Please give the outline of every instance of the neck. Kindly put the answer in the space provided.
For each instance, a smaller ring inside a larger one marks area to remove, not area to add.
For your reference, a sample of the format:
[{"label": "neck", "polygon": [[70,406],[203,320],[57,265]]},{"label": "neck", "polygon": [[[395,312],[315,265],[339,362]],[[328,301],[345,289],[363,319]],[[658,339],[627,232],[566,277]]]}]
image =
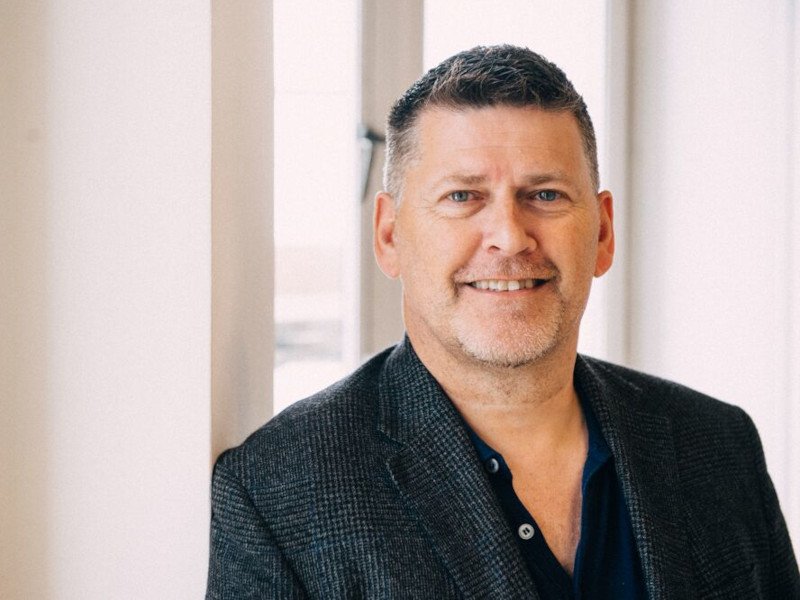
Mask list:
[{"label": "neck", "polygon": [[558,348],[533,363],[516,367],[500,367],[456,357],[445,350],[425,343],[420,344],[410,335],[411,342],[421,360],[443,388],[468,425],[488,444],[503,454],[503,447],[522,444],[552,449],[581,436],[584,429],[582,413],[573,382],[577,340]]}]

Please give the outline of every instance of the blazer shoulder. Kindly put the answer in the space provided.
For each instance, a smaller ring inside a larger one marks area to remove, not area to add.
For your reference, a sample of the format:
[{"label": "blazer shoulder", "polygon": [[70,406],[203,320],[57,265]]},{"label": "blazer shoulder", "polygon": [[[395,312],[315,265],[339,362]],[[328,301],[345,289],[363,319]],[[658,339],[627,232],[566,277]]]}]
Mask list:
[{"label": "blazer shoulder", "polygon": [[352,453],[360,446],[370,443],[374,433],[376,407],[380,374],[387,356],[391,349],[387,349],[369,360],[351,374],[317,393],[295,402],[273,417],[248,437],[243,443],[222,453],[217,460],[216,468],[233,471],[239,478],[246,481],[255,473],[268,476],[272,471],[297,474],[299,468],[309,469],[323,457],[333,459],[337,453]]},{"label": "blazer shoulder", "polygon": [[752,422],[746,412],[741,408],[674,381],[591,357],[581,356],[580,360],[594,377],[601,381],[601,385],[614,390],[637,408],[661,414],[679,422],[689,419],[697,426],[704,423],[713,428],[726,427],[737,425],[746,429],[752,428]]}]

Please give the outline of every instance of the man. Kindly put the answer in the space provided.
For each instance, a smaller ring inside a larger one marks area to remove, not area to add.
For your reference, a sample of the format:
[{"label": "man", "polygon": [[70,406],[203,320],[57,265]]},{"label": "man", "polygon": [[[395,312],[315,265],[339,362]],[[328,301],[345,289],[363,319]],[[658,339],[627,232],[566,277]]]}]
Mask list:
[{"label": "man", "polygon": [[800,598],[800,577],[755,428],[742,411],[675,384],[576,354],[579,329],[592,278],[606,273],[614,253],[612,196],[599,191],[595,136],[584,102],[558,67],[527,49],[504,46],[473,49],[452,57],[423,76],[395,104],[388,123],[386,191],[377,195],[374,226],[376,258],[385,274],[402,279],[407,339],[370,360],[350,377],[278,414],[241,446],[221,455],[214,472],[209,598]]}]

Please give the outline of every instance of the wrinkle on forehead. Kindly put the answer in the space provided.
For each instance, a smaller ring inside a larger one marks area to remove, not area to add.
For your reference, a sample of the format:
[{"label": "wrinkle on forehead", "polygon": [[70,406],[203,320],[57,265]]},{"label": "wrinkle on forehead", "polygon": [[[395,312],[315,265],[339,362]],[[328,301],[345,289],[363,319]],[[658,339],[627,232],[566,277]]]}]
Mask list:
[{"label": "wrinkle on forehead", "polygon": [[[428,159],[426,155],[435,160],[448,145],[450,151],[464,152],[466,163],[461,167],[456,166],[449,175],[463,177],[466,184],[482,183],[474,177],[484,175],[479,163],[473,171],[469,163],[469,155],[471,151],[481,152],[492,151],[506,152],[510,160],[516,150],[519,154],[539,155],[546,160],[552,159],[561,162],[579,159],[581,172],[585,169],[592,188],[597,187],[592,174],[591,161],[586,151],[578,122],[570,111],[555,111],[532,107],[521,107],[501,105],[475,108],[430,107],[421,112],[413,126],[413,151],[405,165],[406,169]],[[549,122],[557,127],[565,127],[557,141],[564,144],[556,143],[548,133],[553,127],[544,126],[544,138],[538,135],[522,137],[513,120],[509,121],[507,111],[514,113],[527,113],[535,117],[538,122]],[[576,183],[576,174],[545,163],[540,166],[532,163],[531,174],[521,176],[527,179],[523,184],[535,184],[547,181],[562,181]],[[451,136],[442,136],[442,120],[449,121]],[[486,115],[486,119],[474,120],[469,117],[479,114]],[[573,141],[581,156],[572,155]]]}]

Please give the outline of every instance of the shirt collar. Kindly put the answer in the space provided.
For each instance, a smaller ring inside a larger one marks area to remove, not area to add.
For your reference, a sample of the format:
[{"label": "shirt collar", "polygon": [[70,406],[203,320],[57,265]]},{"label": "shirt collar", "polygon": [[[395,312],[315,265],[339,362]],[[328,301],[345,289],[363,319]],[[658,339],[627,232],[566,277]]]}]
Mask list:
[{"label": "shirt collar", "polygon": [[[580,399],[581,406],[586,423],[588,434],[588,451],[582,477],[582,487],[585,491],[586,484],[600,468],[610,460],[611,452],[603,436],[598,422],[588,402]],[[501,471],[507,471],[507,467],[501,454],[495,450],[479,437],[477,433],[464,421],[465,428],[474,447],[480,462],[485,465],[493,459],[498,461]]]}]

